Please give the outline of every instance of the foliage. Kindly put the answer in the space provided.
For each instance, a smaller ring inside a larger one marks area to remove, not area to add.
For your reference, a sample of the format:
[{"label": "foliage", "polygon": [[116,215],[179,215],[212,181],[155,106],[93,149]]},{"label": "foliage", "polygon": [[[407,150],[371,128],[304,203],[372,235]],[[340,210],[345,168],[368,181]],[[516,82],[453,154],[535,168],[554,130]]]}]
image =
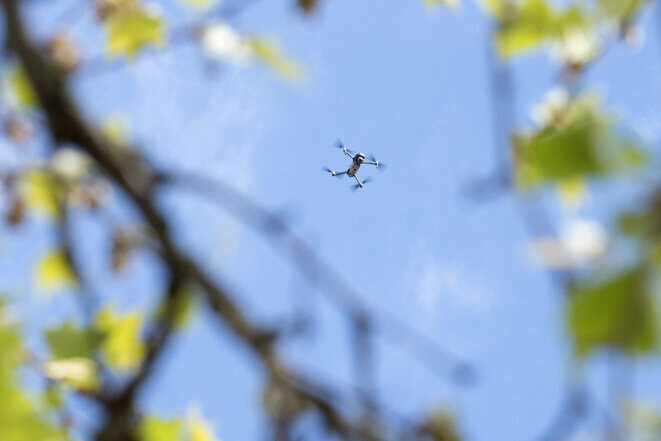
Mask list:
[{"label": "foliage", "polygon": [[35,276],[36,288],[42,291],[51,291],[74,285],[76,280],[65,255],[60,251],[53,251],[42,255],[37,263]]},{"label": "foliage", "polygon": [[517,185],[524,190],[545,182],[575,182],[580,179],[608,175],[642,165],[645,156],[643,149],[634,142],[619,135],[611,119],[606,115],[602,114],[595,99],[589,96],[566,98],[564,103],[553,102],[540,104],[541,109],[537,110],[543,125],[532,133],[519,133],[514,137],[512,145]]},{"label": "foliage", "polygon": [[[93,399],[107,414],[97,439],[141,439],[147,441],[217,441],[212,425],[197,412],[164,418],[146,412],[137,398],[170,338],[202,310],[214,315],[257,359],[266,377],[261,404],[275,430],[291,430],[302,414],[317,413],[314,421],[343,439],[462,440],[457,418],[443,408],[402,427],[378,413],[381,409],[360,392],[364,418],[345,412],[335,393],[296,375],[279,356],[277,340],[290,331],[252,323],[212,277],[207,279],[179,245],[155,194],[168,177],[158,173],[127,136],[125,120],[117,114],[95,128],[90,115],[77,115],[74,98],[85,72],[121,67],[158,52],[169,51],[184,42],[210,67],[239,68],[261,65],[288,82],[305,78],[304,69],[275,38],[245,31],[232,17],[234,4],[211,0],[178,0],[164,6],[141,0],[94,0],[83,7],[93,9],[91,26],[103,37],[98,60],[86,53],[95,40],[81,41],[75,30],[53,33],[31,56],[48,56],[45,64],[18,62],[27,49],[8,38],[6,43],[17,59],[6,58],[3,73],[3,123],[5,137],[19,147],[36,139],[53,149],[36,151],[40,160],[2,168],[7,223],[19,236],[26,217],[37,217],[56,239],[35,259],[32,283],[36,291],[75,298],[83,310],[39,327],[42,340],[36,343],[21,334],[30,317],[12,318],[4,296],[0,298],[0,440],[41,441],[76,439],[80,420],[67,414],[72,399]],[[564,207],[553,215],[570,226],[558,233],[533,234],[533,247],[553,275],[561,274],[559,286],[566,296],[563,320],[576,362],[583,363],[604,350],[628,359],[659,354],[659,284],[661,269],[661,191],[646,180],[655,160],[653,150],[626,127],[626,120],[604,106],[604,99],[589,88],[588,69],[617,44],[629,42],[648,1],[636,0],[553,1],[549,0],[484,0],[479,2],[492,24],[492,45],[501,68],[517,64],[522,56],[536,52],[546,53],[558,69],[557,82],[531,110],[532,123],[506,127],[511,162],[505,172],[508,191],[532,199],[558,193]],[[166,288],[150,309],[143,305],[125,313],[107,298],[94,298],[94,288],[105,281],[94,276],[90,285],[75,264],[77,246],[88,237],[71,237],[71,217],[95,217],[103,226],[113,278],[130,272],[127,261],[148,253],[159,261]],[[605,187],[622,181],[625,176],[647,195],[643,203],[604,211],[602,221],[581,219],[574,213],[596,183]],[[635,403],[620,411],[635,432],[660,436],[660,412]],[[304,18],[333,3],[316,0],[291,0]],[[115,217],[112,211],[126,200],[137,208],[136,225]],[[365,311],[347,310],[355,329],[368,328]],[[427,6],[459,7],[456,0],[421,0]],[[288,234],[273,217],[266,216],[265,230]],[[262,214],[258,206],[238,199],[241,213]],[[22,381],[22,370],[38,376],[34,385]],[[295,252],[307,259],[300,241],[293,241]],[[103,438],[104,431],[117,429],[116,438]],[[10,0],[3,0],[3,14],[8,15]],[[45,94],[38,80],[53,88]]]},{"label": "foliage", "polygon": [[48,414],[39,410],[41,406],[30,398],[21,388],[18,379],[18,369],[25,356],[23,345],[19,334],[7,314],[6,307],[0,303],[0,439],[23,441],[66,440],[65,430],[50,423]]},{"label": "foliage", "polygon": [[568,330],[574,341],[576,353],[582,357],[598,347],[613,347],[632,354],[647,354],[658,348],[658,338],[659,330],[656,309],[653,304],[653,295],[648,288],[647,275],[644,268],[636,267],[597,284],[591,284],[574,288],[568,307]]},{"label": "foliage", "polygon": [[118,315],[110,308],[105,308],[98,312],[95,325],[98,331],[105,336],[101,345],[101,350],[106,360],[111,367],[121,370],[131,370],[137,368],[141,362],[144,352],[144,345],[141,341],[140,337],[141,315],[139,312],[133,312],[122,316]]},{"label": "foliage", "polygon": [[163,42],[163,25],[162,21],[158,15],[144,10],[137,10],[119,14],[115,14],[107,20],[107,52],[111,55],[125,55],[129,57],[133,56],[142,48],[149,45],[161,45]]}]

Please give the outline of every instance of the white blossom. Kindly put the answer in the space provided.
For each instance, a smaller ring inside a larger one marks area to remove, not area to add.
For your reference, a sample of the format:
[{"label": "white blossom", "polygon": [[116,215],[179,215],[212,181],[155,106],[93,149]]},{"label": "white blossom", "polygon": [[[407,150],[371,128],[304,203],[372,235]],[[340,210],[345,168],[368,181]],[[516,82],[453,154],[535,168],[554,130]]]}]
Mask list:
[{"label": "white blossom", "polygon": [[251,49],[243,37],[238,34],[231,26],[224,22],[219,21],[204,28],[201,35],[201,45],[208,56],[215,58],[240,64],[244,63],[250,59],[252,55]]},{"label": "white blossom", "polygon": [[594,33],[588,30],[577,28],[573,28],[564,33],[552,48],[552,56],[563,63],[571,65],[583,65],[595,58],[599,51],[599,44]]},{"label": "white blossom", "polygon": [[561,87],[555,87],[546,93],[542,101],[534,107],[531,116],[536,125],[540,127],[547,127],[558,121],[566,111],[570,103],[570,96],[567,90]]},{"label": "white blossom", "polygon": [[551,268],[572,268],[581,267],[593,263],[605,254],[608,244],[608,235],[604,227],[599,222],[583,218],[574,217],[565,223],[561,229],[558,237],[545,237],[535,240],[531,245],[532,257],[535,262]]},{"label": "white blossom", "polygon": [[67,180],[76,181],[83,177],[89,170],[92,164],[90,159],[84,152],[70,148],[62,148],[57,150],[51,159],[50,164],[50,168],[54,173]]}]

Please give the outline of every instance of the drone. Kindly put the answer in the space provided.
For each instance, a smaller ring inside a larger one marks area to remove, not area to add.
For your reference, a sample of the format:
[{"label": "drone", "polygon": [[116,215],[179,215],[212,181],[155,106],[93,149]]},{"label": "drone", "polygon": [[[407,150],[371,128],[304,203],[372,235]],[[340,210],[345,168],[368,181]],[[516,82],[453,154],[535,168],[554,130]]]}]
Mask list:
[{"label": "drone", "polygon": [[352,162],[346,171],[336,172],[325,166],[322,170],[331,174],[331,176],[342,178],[342,175],[346,175],[355,179],[357,183],[353,187],[354,191],[363,187],[363,185],[372,181],[370,177],[365,178],[361,183],[360,179],[356,175],[356,174],[362,164],[373,165],[378,169],[382,171],[385,165],[375,159],[374,155],[370,155],[370,161],[365,161],[366,155],[362,153],[355,154],[344,146],[342,142],[338,140],[335,144],[335,147],[341,149],[344,154],[352,159]]}]

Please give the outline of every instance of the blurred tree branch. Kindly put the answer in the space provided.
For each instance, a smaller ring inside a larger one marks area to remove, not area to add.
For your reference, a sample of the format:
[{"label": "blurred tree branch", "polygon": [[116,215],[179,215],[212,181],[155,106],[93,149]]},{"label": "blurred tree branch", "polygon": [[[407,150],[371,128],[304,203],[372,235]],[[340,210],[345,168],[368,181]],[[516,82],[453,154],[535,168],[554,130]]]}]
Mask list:
[{"label": "blurred tree branch", "polygon": [[[182,284],[191,281],[200,287],[209,306],[221,323],[232,331],[239,341],[249,348],[261,364],[270,379],[301,405],[292,416],[305,409],[312,409],[319,414],[328,429],[345,439],[380,440],[384,430],[393,428],[368,409],[370,425],[348,419],[337,407],[333,392],[288,369],[276,354],[274,346],[278,333],[251,322],[232,300],[224,287],[207,274],[177,246],[172,237],[167,220],[157,207],[154,197],[160,183],[159,176],[135,150],[117,148],[89,125],[81,115],[68,93],[65,76],[39,51],[28,35],[19,14],[17,0],[2,0],[6,26],[6,39],[8,47],[20,60],[31,83],[46,118],[50,133],[56,146],[68,143],[75,144],[92,157],[112,182],[122,190],[136,206],[157,240],[159,253],[169,273],[170,286],[161,301],[163,313],[152,322],[146,340],[146,354],[138,371],[123,388],[116,390],[105,386],[96,397],[106,409],[106,420],[95,436],[98,441],[125,440],[135,439],[135,398],[147,379],[172,333]],[[66,243],[68,259],[74,264],[67,226],[63,224],[62,235]],[[299,244],[297,252],[304,251],[304,257],[310,257],[310,251]],[[337,297],[337,301],[350,302],[348,298]],[[397,429],[406,432],[412,428],[406,427]],[[333,283],[340,283],[332,277]]]}]

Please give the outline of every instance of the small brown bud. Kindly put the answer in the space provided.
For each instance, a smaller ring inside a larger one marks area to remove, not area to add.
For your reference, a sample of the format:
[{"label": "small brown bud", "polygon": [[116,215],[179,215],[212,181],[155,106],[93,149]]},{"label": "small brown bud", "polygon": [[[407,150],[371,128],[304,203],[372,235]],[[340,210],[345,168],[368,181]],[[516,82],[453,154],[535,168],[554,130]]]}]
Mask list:
[{"label": "small brown bud", "polygon": [[9,210],[6,216],[6,220],[8,224],[12,226],[16,226],[20,224],[24,218],[25,210],[25,204],[21,198],[16,197],[12,202]]},{"label": "small brown bud", "polygon": [[105,21],[113,16],[117,14],[128,12],[136,8],[137,4],[135,0],[95,0],[94,3],[97,19],[101,21]]},{"label": "small brown bud", "polygon": [[9,117],[5,122],[3,128],[5,135],[13,141],[18,144],[22,144],[29,138],[31,134],[31,130],[27,122],[15,117]]},{"label": "small brown bud", "polygon": [[126,268],[129,260],[132,244],[129,236],[125,231],[120,229],[115,232],[113,239],[111,254],[111,267],[114,272],[119,272]]},{"label": "small brown bud", "polygon": [[69,73],[75,70],[79,63],[79,58],[73,43],[65,32],[60,32],[53,36],[48,45],[48,49],[52,58],[60,69],[65,73]]}]

